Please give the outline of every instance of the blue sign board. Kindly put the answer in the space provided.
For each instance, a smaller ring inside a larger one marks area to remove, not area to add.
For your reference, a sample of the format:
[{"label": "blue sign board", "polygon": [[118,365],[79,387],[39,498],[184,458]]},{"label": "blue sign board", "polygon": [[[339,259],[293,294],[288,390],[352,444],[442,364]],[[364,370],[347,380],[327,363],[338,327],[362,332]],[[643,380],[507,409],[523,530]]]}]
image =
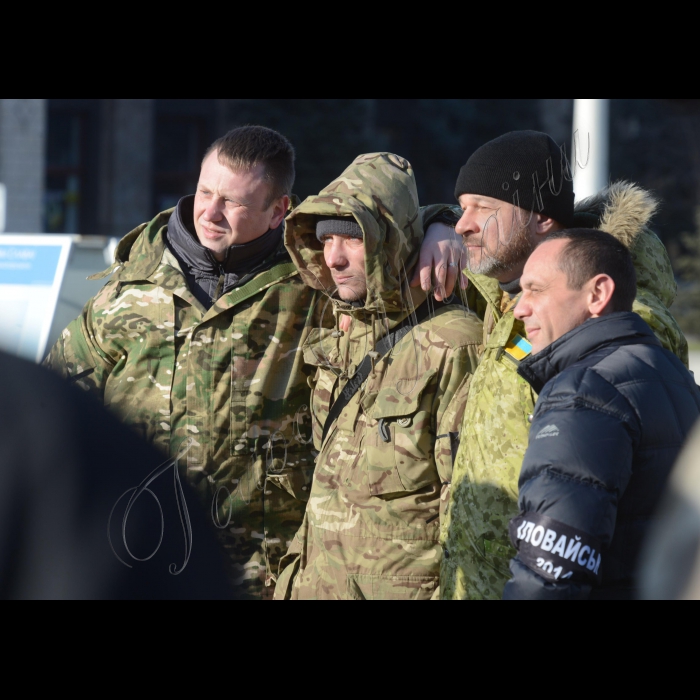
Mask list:
[{"label": "blue sign board", "polygon": [[63,247],[59,245],[30,246],[24,245],[0,245],[0,284],[23,285],[53,285]]},{"label": "blue sign board", "polygon": [[25,235],[5,234],[0,236],[0,349],[39,362],[43,358],[63,279],[72,243],[71,236],[32,234]]}]

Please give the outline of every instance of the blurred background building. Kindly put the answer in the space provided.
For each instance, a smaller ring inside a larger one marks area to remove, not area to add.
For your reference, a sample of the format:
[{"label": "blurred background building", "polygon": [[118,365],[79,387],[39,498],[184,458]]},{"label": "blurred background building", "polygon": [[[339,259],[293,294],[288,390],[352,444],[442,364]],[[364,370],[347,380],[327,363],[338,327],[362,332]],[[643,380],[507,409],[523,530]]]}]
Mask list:
[{"label": "blurred background building", "polygon": [[[236,125],[258,123],[280,130],[293,142],[297,152],[296,193],[303,199],[331,181],[359,153],[389,149],[409,159],[414,166],[421,203],[453,201],[453,186],[460,167],[475,148],[492,138],[514,129],[544,130],[570,150],[574,100],[566,99],[513,100],[419,99],[276,100],[222,99],[200,100],[108,99],[15,100],[0,99],[0,182],[7,186],[6,233],[78,233],[52,337],[77,314],[85,301],[102,283],[86,283],[83,277],[105,266],[102,251],[110,237],[120,237],[161,210],[174,206],[181,196],[194,192],[203,151],[214,139]],[[679,277],[680,293],[673,311],[688,334],[700,337],[700,147],[700,100],[609,100],[609,178],[632,180],[654,191],[663,201],[654,228],[665,243]]]}]

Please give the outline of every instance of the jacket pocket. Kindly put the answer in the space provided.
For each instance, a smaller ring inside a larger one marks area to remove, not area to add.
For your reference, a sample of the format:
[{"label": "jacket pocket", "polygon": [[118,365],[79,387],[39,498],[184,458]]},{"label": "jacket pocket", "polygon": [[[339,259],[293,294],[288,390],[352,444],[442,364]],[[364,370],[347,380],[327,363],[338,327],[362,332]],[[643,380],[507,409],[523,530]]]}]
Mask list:
[{"label": "jacket pocket", "polygon": [[267,481],[272,484],[285,491],[299,501],[308,501],[314,472],[314,464],[291,467],[286,467],[279,472],[267,471]]},{"label": "jacket pocket", "polygon": [[274,594],[274,600],[283,600],[298,599],[299,591],[299,584],[298,577],[305,563],[306,557],[305,552],[308,539],[308,518],[305,516],[300,527],[293,537],[288,551],[281,557],[278,567],[276,586]]},{"label": "jacket pocket", "polygon": [[433,377],[429,375],[416,383],[410,393],[405,393],[394,387],[381,390],[377,395],[370,413],[365,443],[368,471],[369,490],[372,495],[387,495],[393,493],[416,491],[439,480],[434,459],[434,434],[432,428],[432,392],[427,391]]},{"label": "jacket pocket", "polygon": [[297,598],[293,594],[293,588],[296,577],[299,573],[301,557],[299,553],[294,553],[290,551],[280,559],[278,574],[274,594],[274,600],[289,600]]},{"label": "jacket pocket", "polygon": [[381,575],[348,574],[347,581],[346,598],[353,600],[430,600],[437,589],[439,578],[435,576],[403,576]]}]

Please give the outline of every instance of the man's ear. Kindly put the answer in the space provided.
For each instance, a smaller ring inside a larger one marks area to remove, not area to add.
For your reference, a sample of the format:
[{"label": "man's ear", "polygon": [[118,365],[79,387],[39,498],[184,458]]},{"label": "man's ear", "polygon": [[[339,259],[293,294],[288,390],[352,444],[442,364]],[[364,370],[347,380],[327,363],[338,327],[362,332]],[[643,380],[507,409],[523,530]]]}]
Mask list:
[{"label": "man's ear", "polygon": [[277,228],[285,217],[288,211],[290,199],[288,195],[284,195],[278,199],[272,204],[271,211],[271,219],[269,225],[271,229]]},{"label": "man's ear", "polygon": [[615,289],[615,284],[613,280],[609,275],[600,273],[587,282],[588,290],[588,310],[592,317],[600,317],[613,311],[611,302]]},{"label": "man's ear", "polygon": [[559,223],[554,220],[554,219],[543,214],[535,214],[535,233],[541,236],[545,236],[562,228]]}]

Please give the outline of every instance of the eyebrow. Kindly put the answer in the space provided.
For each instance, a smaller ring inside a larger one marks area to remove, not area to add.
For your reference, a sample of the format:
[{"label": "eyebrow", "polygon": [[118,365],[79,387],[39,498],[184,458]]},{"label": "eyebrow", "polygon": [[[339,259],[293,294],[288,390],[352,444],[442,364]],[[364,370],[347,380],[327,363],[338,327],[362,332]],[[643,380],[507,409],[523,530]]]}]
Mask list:
[{"label": "eyebrow", "polygon": [[224,198],[227,199],[231,200],[243,206],[251,206],[251,202],[247,200],[241,199],[243,198],[233,196],[231,195],[223,194]]},{"label": "eyebrow", "polygon": [[539,278],[535,278],[531,277],[523,280],[521,276],[521,288],[530,287],[534,285],[542,286],[548,283],[546,279]]},{"label": "eyebrow", "polygon": [[[225,199],[229,199],[241,205],[246,206],[251,206],[251,201],[247,200],[225,193],[219,193],[219,195],[224,197]],[[210,192],[214,191],[215,188],[212,187],[206,183],[199,181],[197,188],[203,188]]]}]

